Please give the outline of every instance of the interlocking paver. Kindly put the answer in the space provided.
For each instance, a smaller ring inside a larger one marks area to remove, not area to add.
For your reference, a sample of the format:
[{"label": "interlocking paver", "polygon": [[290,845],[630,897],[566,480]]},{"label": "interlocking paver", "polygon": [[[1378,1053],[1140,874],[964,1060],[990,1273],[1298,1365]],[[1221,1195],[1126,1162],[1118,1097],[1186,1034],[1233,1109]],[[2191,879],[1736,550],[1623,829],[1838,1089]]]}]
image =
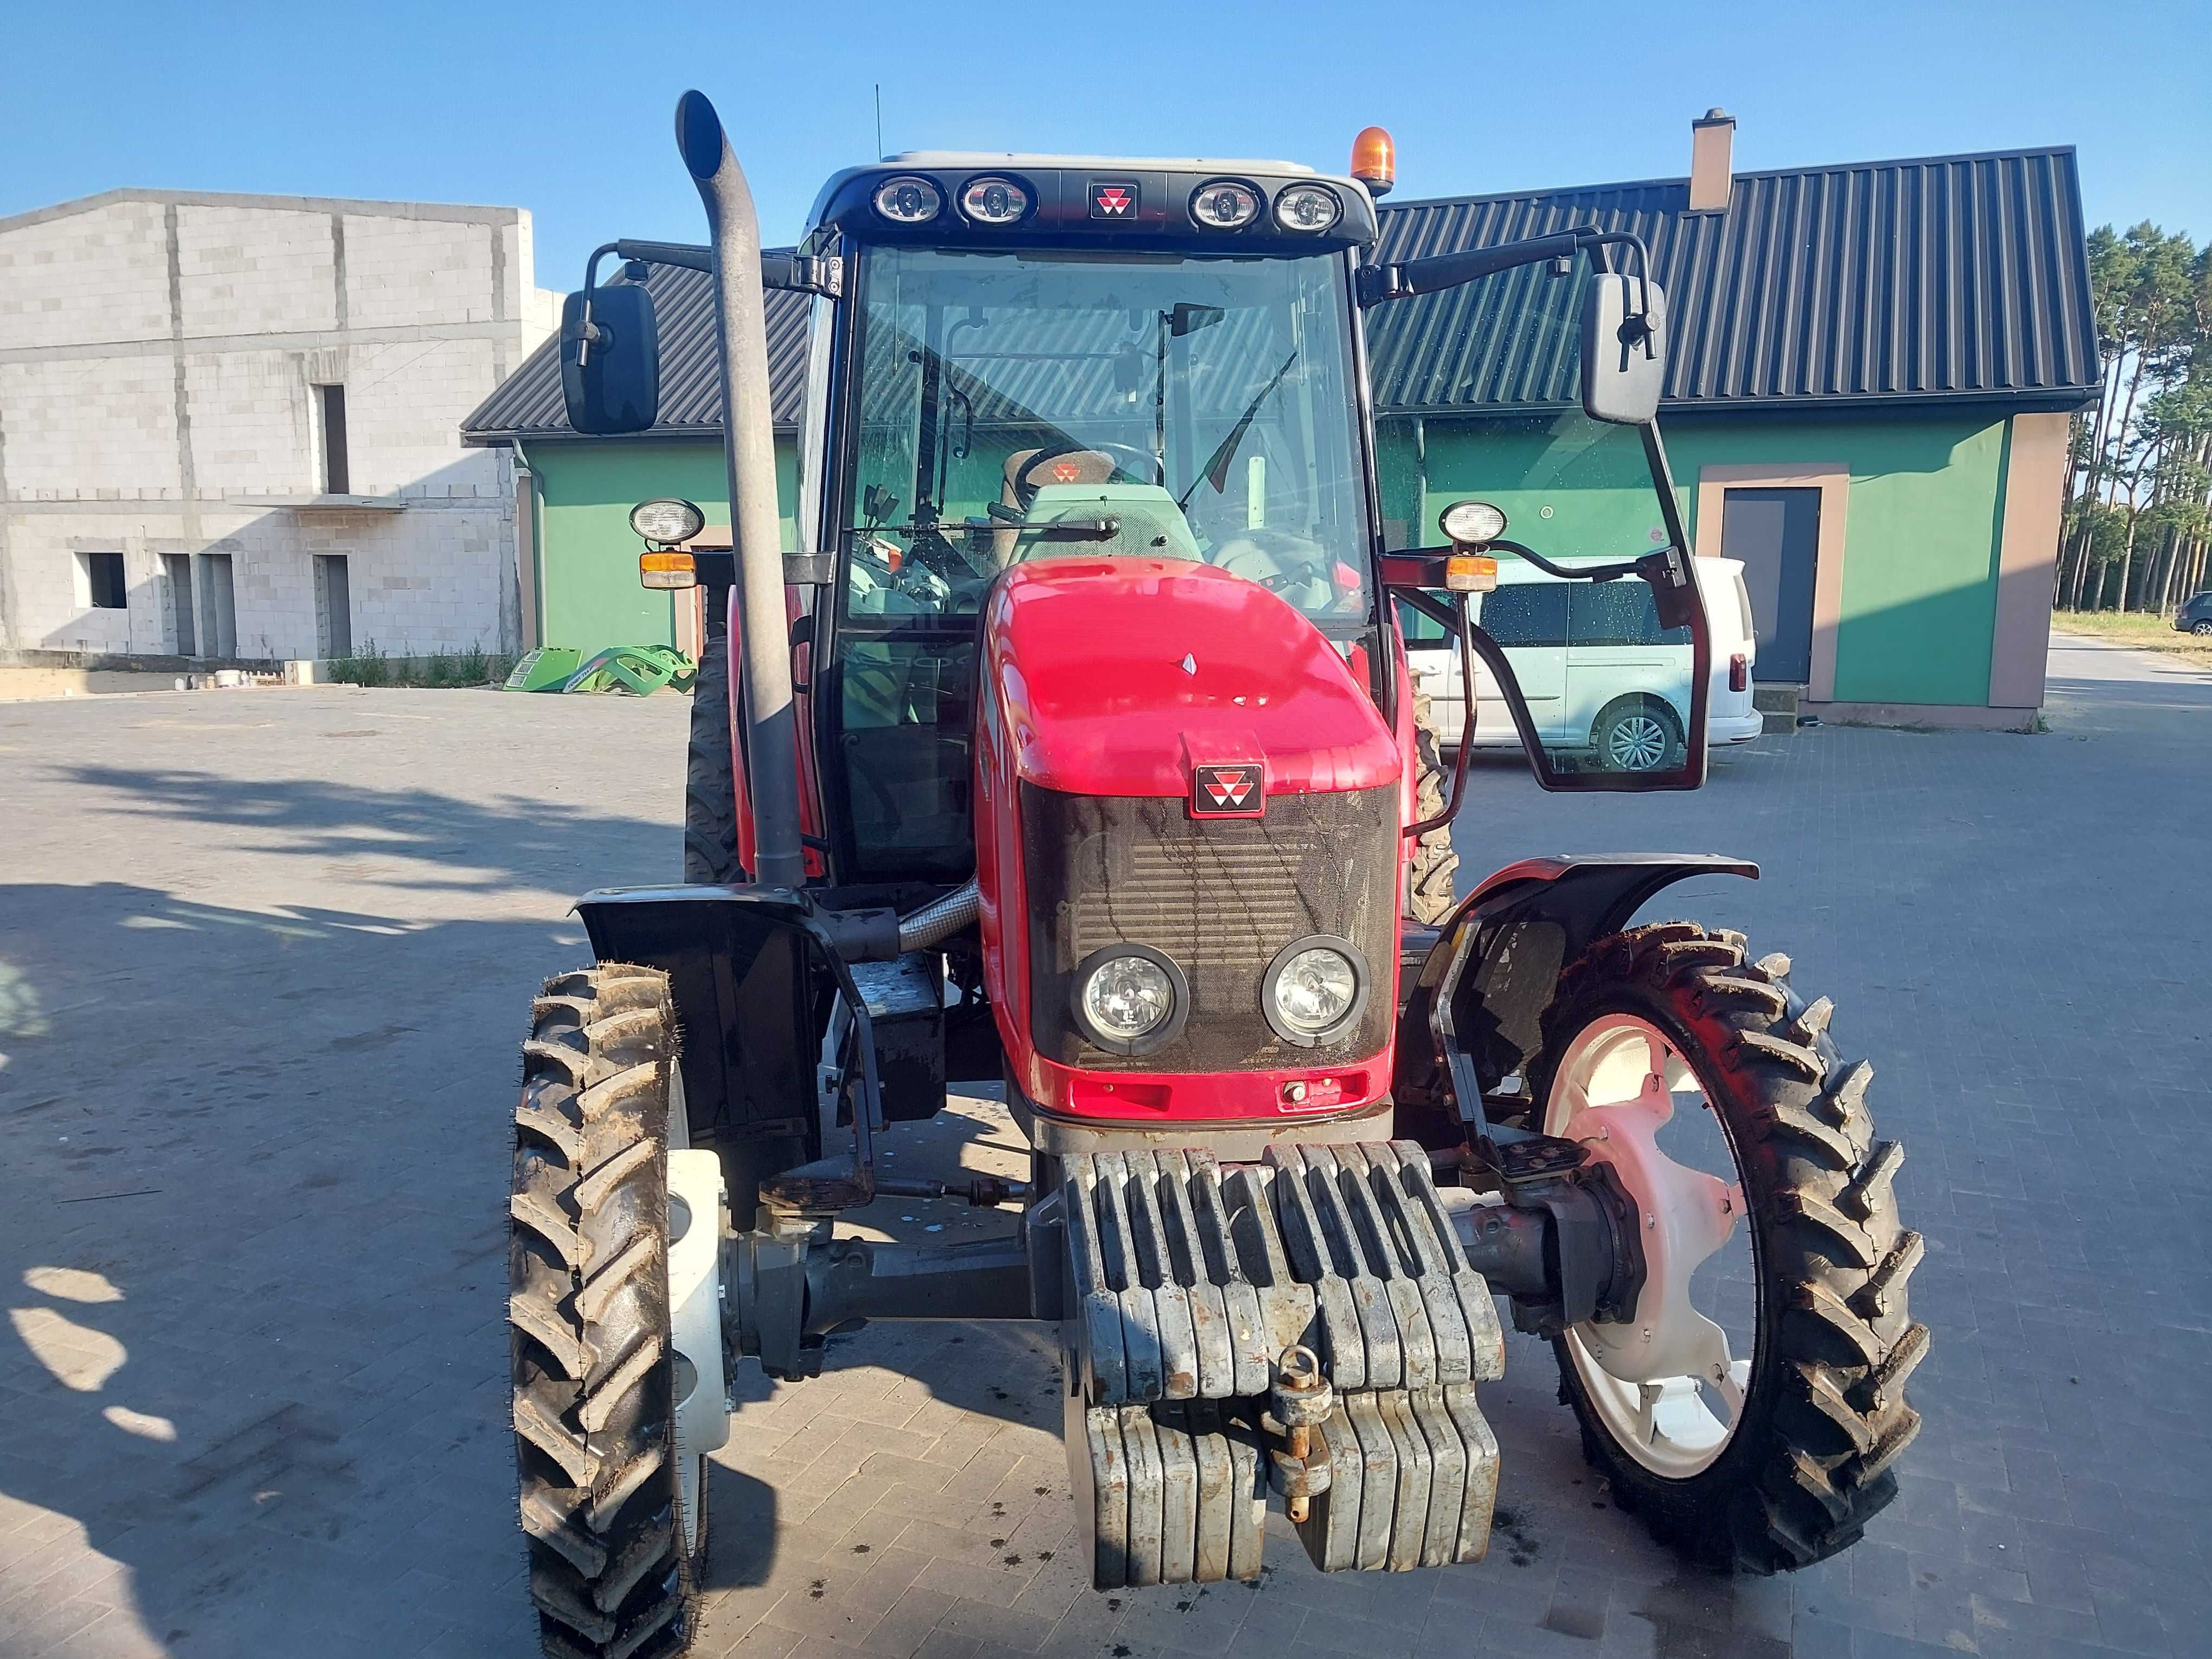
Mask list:
[{"label": "interlocking paver", "polygon": [[[2202,875],[2212,683],[2120,654],[2058,651],[2051,732],[2033,738],[1817,730],[1721,757],[1706,792],[1674,797],[1543,798],[1508,763],[1479,760],[1459,841],[1471,873],[1528,851],[1679,847],[1756,857],[1766,878],[1686,883],[1656,908],[1744,929],[1838,1004],[1838,1036],[1875,1060],[1878,1123],[1909,1148],[1899,1197],[1930,1247],[1913,1292],[1936,1346],[1912,1385],[1928,1426],[1860,1550],[1804,1575],[1734,1583],[1687,1570],[1610,1504],[1581,1458],[1543,1346],[1518,1336],[1485,1405],[1505,1450],[1498,1538],[1482,1565],[1390,1577],[1317,1575],[1278,1515],[1260,1585],[1091,1593],[1066,1494],[1055,1358],[1046,1333],[883,1326],[834,1340],[829,1376],[797,1388],[740,1372],[741,1412],[719,1465],[702,1654],[869,1659],[1455,1653],[1821,1659],[1974,1650],[1996,1659],[2124,1653],[2183,1659],[2212,1626],[2212,1439],[2192,1381],[2212,1369],[2212,1169],[2202,1133],[2212,1060],[2201,961],[2212,911]],[[568,901],[587,885],[664,878],[676,861],[684,704],[319,690],[0,706],[0,787],[9,839],[0,919],[0,1659],[181,1659],[264,1652],[520,1657],[532,1647],[506,1439],[502,1218],[512,1037],[530,985],[584,954]],[[1015,1158],[995,1106],[968,1099],[890,1139],[908,1168]],[[902,1200],[863,1220],[903,1236],[974,1237],[993,1216]]]}]

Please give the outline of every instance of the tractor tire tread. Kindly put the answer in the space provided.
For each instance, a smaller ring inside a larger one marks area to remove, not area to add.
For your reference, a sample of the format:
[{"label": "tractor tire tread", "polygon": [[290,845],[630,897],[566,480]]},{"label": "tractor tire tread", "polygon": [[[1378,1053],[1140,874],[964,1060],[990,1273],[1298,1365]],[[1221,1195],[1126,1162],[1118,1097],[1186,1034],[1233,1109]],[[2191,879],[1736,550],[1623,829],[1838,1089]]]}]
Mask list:
[{"label": "tractor tire tread", "polygon": [[[1808,1004],[1790,988],[1791,962],[1777,952],[1750,961],[1742,936],[1679,922],[1638,927],[1595,941],[1565,970],[1544,1022],[1546,1056],[1557,1054],[1589,1018],[1614,1007],[1640,1013],[1679,1033],[1735,1139],[1770,1297],[1765,1367],[1753,1380],[1735,1436],[1706,1471],[1683,1480],[1662,1480],[1611,1444],[1581,1399],[1572,1360],[1560,1343],[1561,1390],[1581,1418],[1583,1444],[1623,1504],[1640,1513],[1655,1536],[1711,1568],[1757,1575],[1806,1567],[1847,1548],[1898,1491],[1893,1465],[1920,1426],[1902,1385],[1929,1350],[1927,1330],[1910,1319],[1905,1285],[1925,1250],[1920,1237],[1900,1225],[1892,1183],[1902,1158],[1894,1142],[1876,1139],[1863,1103],[1872,1066],[1843,1059],[1829,1034],[1835,1006],[1826,998]],[[1549,1088],[1548,1074],[1532,1078],[1540,1101]]]},{"label": "tractor tire tread", "polygon": [[564,1659],[672,1659],[686,1648],[696,1623],[698,1562],[678,1544],[665,1257],[667,1079],[678,1051],[667,979],[656,969],[611,964],[550,979],[534,1004],[515,1125],[509,1316],[519,1509],[544,1652]]},{"label": "tractor tire tread", "polygon": [[[1460,858],[1451,841],[1449,823],[1431,830],[1419,838],[1406,872],[1407,914],[1424,926],[1438,926],[1450,916],[1457,906],[1455,880]],[[1414,707],[1415,750],[1419,767],[1415,802],[1416,823],[1441,814],[1449,801],[1449,772],[1443,761],[1441,743],[1434,724],[1431,699],[1417,694]]]},{"label": "tractor tire tread", "polygon": [[727,884],[748,880],[738,858],[736,784],[728,675],[728,636],[721,618],[709,615],[704,629],[691,704],[686,767],[684,879],[687,884]]}]

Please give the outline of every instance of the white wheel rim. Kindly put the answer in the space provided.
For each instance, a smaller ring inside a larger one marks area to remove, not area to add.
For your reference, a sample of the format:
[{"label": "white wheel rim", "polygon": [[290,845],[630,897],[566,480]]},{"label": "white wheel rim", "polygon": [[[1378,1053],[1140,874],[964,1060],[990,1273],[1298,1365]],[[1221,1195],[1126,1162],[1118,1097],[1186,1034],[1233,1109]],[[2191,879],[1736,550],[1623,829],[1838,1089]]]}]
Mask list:
[{"label": "white wheel rim", "polygon": [[[700,1498],[707,1477],[707,1457],[702,1455],[678,1458],[679,1523],[683,1528],[686,1555],[696,1553],[699,1545]],[[678,1064],[672,1058],[670,1063],[667,1115],[665,1133],[666,1151],[690,1151],[688,1131],[688,1106]]]},{"label": "white wheel rim", "polygon": [[[1704,1113],[1704,1088],[1683,1057],[1656,1027],[1634,1015],[1601,1015],[1577,1033],[1558,1067],[1546,1107],[1545,1132],[1583,1144],[1594,1162],[1609,1166],[1638,1213],[1646,1271],[1634,1318],[1627,1322],[1586,1322],[1570,1329],[1565,1344],[1589,1400],[1615,1443],[1647,1469],[1667,1479],[1688,1479],[1712,1465],[1733,1437],[1749,1383],[1751,1360],[1732,1356],[1729,1334],[1692,1300],[1692,1278],[1730,1240],[1745,1210],[1741,1184],[1677,1161],[1659,1147],[1659,1131],[1674,1120],[1678,1104]],[[1716,1113],[1713,1119],[1731,1176],[1739,1176],[1733,1148]],[[1746,1346],[1755,1352],[1759,1311],[1754,1285]],[[1712,1300],[1710,1278],[1700,1292]]]},{"label": "white wheel rim", "polygon": [[1662,762],[1668,742],[1665,728],[1653,715],[1636,713],[1615,722],[1608,737],[1608,752],[1616,765],[1626,770],[1652,769]]}]

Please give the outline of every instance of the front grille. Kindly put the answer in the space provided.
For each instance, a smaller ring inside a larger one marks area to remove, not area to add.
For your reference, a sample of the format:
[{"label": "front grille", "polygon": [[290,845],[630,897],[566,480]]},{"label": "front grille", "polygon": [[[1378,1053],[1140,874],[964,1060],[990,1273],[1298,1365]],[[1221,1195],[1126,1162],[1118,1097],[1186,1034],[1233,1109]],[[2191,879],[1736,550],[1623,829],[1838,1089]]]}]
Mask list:
[{"label": "front grille", "polygon": [[[1193,819],[1182,799],[1081,797],[1024,785],[1021,796],[1029,896],[1032,1033],[1044,1058],[1094,1071],[1198,1073],[1325,1066],[1370,1056],[1382,1048],[1390,1020],[1389,987],[1395,928],[1396,799],[1395,788],[1272,796],[1262,819]],[[1119,942],[1148,945],[1176,959],[1190,983],[1193,1006],[1182,1036],[1139,1058],[1109,1054],[1085,1040],[1069,1011],[1073,969],[1094,951]],[[1351,939],[1377,976],[1361,1019],[1345,1037],[1324,1048],[1305,1048],[1281,1042],[1260,1011],[1261,975],[1284,945],[1316,933]]]}]

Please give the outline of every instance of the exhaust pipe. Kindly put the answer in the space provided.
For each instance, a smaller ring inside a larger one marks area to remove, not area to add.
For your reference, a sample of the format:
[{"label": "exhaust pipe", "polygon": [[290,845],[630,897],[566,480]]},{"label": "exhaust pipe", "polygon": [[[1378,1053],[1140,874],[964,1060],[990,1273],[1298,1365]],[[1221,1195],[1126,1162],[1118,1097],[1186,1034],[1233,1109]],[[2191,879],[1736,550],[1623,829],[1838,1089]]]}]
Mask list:
[{"label": "exhaust pipe", "polygon": [[710,100],[694,89],[682,95],[676,112],[677,143],[707,210],[720,343],[720,366],[726,422],[726,453],[737,572],[735,648],[740,651],[746,728],[745,759],[756,850],[755,880],[764,885],[799,889],[805,879],[800,822],[795,707],[793,699],[769,397],[759,231],[753,198]]}]

